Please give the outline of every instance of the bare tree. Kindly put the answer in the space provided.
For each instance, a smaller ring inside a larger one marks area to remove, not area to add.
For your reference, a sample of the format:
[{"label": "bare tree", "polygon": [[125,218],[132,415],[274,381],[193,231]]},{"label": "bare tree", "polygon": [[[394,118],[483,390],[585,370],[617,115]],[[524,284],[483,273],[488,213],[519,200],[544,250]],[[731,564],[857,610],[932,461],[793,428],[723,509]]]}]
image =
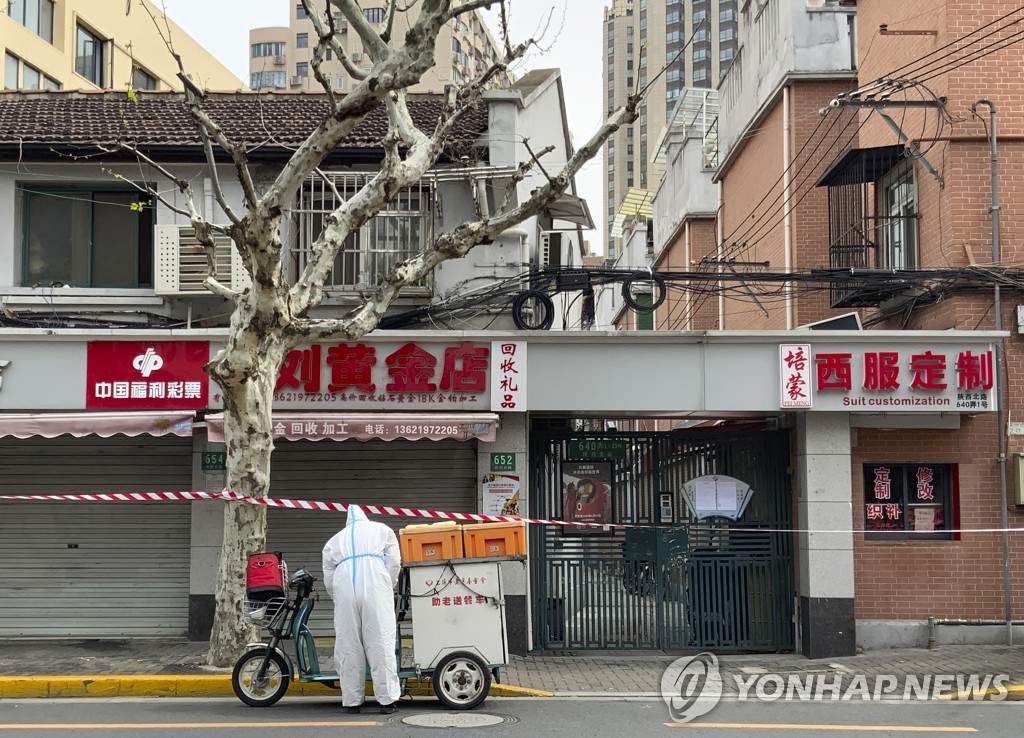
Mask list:
[{"label": "bare tree", "polygon": [[[324,297],[323,287],[346,240],[402,190],[416,183],[437,162],[458,123],[481,101],[482,93],[531,47],[533,40],[513,45],[509,37],[507,0],[421,0],[420,15],[399,44],[391,39],[396,13],[407,5],[391,0],[382,31],[366,20],[357,0],[329,0],[321,11],[309,0],[301,0],[318,33],[311,66],[326,95],[324,117],[261,193],[258,189],[243,145],[230,139],[204,107],[204,92],[190,80],[178,55],[179,77],[184,85],[190,113],[199,130],[213,177],[215,199],[231,223],[213,224],[194,206],[190,184],[133,147],[134,152],[175,183],[187,203],[184,209],[162,200],[168,206],[187,215],[209,256],[210,270],[204,285],[233,304],[227,345],[206,367],[223,392],[228,488],[251,497],[265,497],[269,490],[272,443],[271,408],[277,375],[287,353],[300,344],[331,339],[353,341],[373,330],[404,287],[418,283],[444,260],[462,257],[478,244],[486,243],[552,204],[564,193],[583,164],[595,156],[611,134],[637,118],[638,96],[611,114],[590,139],[575,151],[559,173],[544,172],[546,181],[522,202],[508,202],[497,212],[438,235],[423,251],[395,266],[360,304],[342,319],[315,319],[308,316]],[[280,233],[282,219],[306,179],[320,172],[321,162],[374,108],[386,105],[389,128],[383,139],[384,158],[378,170],[361,189],[328,214],[303,269],[290,284],[285,273],[285,248]],[[501,18],[502,58],[475,79],[446,93],[445,111],[431,132],[416,126],[406,102],[406,93],[434,63],[435,44],[441,29],[455,17],[498,4]],[[246,556],[266,546],[266,507],[237,503],[226,505],[223,544],[217,576],[215,617],[208,656],[211,665],[226,666],[233,662],[253,633],[240,617]],[[237,293],[217,279],[213,254],[215,234],[229,234],[251,279],[251,287]],[[374,66],[367,72],[355,67],[335,37],[338,12],[357,34]],[[216,176],[215,150],[229,154],[243,193],[244,209],[232,209]],[[320,67],[329,49],[357,82],[349,94],[336,96]],[[538,160],[521,163],[514,179],[521,181]]]}]

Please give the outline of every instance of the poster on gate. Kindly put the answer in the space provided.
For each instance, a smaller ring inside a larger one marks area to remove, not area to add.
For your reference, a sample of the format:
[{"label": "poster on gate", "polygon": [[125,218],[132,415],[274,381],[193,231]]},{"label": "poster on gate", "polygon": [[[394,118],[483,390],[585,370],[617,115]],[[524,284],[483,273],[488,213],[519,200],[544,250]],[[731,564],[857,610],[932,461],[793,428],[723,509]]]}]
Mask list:
[{"label": "poster on gate", "polygon": [[[571,522],[581,522],[608,525],[612,523],[613,461],[563,461],[561,467],[563,507],[563,520]],[[612,535],[614,528],[563,526],[562,535],[580,536],[597,535]]]}]

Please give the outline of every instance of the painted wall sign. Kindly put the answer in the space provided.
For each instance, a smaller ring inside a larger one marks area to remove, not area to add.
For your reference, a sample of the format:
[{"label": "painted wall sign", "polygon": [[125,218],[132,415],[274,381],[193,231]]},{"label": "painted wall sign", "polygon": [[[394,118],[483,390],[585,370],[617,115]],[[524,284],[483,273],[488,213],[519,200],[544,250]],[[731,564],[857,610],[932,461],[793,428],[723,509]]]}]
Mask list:
[{"label": "painted wall sign", "polygon": [[192,341],[94,341],[88,343],[86,365],[86,408],[135,410],[156,409],[205,409],[208,405],[209,376],[202,369],[209,360],[210,351],[208,342]]},{"label": "painted wall sign", "polygon": [[780,344],[780,408],[810,408],[827,411],[896,412],[986,412],[996,410],[994,352],[991,346],[898,348],[892,350],[835,346]]}]

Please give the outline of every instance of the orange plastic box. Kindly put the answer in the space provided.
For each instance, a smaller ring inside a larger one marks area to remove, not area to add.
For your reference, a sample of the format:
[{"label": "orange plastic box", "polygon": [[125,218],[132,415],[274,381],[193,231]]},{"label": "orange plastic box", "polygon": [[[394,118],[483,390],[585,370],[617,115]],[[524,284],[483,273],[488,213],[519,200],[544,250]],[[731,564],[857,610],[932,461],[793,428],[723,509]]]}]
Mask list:
[{"label": "orange plastic box", "polygon": [[407,526],[399,531],[401,553],[403,562],[411,562],[454,559],[463,558],[463,537],[461,527],[453,521],[432,524]]},{"label": "orange plastic box", "polygon": [[526,555],[526,528],[524,522],[495,522],[492,523],[467,524],[463,526],[464,549],[468,558],[514,555]]}]

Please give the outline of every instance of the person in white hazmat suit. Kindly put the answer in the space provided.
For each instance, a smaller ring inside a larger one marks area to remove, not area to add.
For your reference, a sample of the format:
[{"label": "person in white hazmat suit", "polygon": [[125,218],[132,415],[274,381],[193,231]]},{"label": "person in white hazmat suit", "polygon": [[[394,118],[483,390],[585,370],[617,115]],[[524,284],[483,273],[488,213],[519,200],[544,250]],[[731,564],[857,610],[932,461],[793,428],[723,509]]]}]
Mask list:
[{"label": "person in white hazmat suit", "polygon": [[365,698],[365,671],[367,662],[370,666],[374,694],[383,714],[393,713],[400,694],[396,654],[396,622],[393,594],[401,568],[400,548],[394,531],[382,523],[369,520],[363,510],[355,505],[349,505],[346,526],[329,540],[323,550],[323,569],[326,589],[334,604],[334,623],[336,635],[335,662],[338,671],[343,704],[350,713],[358,713]]}]

